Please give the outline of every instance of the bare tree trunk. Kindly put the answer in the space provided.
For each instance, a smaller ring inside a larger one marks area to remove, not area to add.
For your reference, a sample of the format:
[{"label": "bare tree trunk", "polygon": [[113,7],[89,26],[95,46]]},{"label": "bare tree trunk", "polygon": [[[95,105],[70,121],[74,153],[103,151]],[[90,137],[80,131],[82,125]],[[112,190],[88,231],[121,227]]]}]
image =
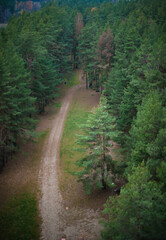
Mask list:
[{"label": "bare tree trunk", "polygon": [[86,73],[86,89],[88,89],[88,83],[87,72]]}]

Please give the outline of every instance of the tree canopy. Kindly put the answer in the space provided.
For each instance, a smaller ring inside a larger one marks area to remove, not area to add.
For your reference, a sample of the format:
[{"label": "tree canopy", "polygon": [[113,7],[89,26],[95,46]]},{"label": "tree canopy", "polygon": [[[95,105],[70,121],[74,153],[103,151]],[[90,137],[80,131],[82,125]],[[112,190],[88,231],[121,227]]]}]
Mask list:
[{"label": "tree canopy", "polygon": [[0,89],[1,93],[0,100],[0,170],[9,157],[18,147],[17,141],[19,137],[26,138],[29,133],[34,130],[36,119],[36,114],[43,112],[46,105],[58,95],[58,86],[63,81],[65,74],[71,72],[72,68],[73,29],[74,23],[74,16],[64,7],[58,7],[57,4],[52,4],[51,6],[47,6],[40,11],[31,14],[27,12],[23,12],[23,14],[18,16],[13,16],[10,20],[7,27],[0,32],[0,69]]}]

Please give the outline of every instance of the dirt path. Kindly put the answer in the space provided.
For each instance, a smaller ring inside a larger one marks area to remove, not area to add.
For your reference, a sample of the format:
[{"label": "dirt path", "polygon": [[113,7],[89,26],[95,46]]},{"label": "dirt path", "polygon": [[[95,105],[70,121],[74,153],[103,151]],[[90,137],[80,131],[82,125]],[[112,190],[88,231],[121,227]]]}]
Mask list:
[{"label": "dirt path", "polygon": [[40,180],[41,178],[41,185],[42,197],[40,201],[39,207],[41,214],[42,221],[41,234],[41,239],[47,240],[56,240],[60,239],[61,225],[64,226],[60,220],[60,215],[62,211],[61,206],[62,208],[62,198],[59,189],[58,183],[57,164],[59,156],[59,150],[60,142],[63,131],[64,122],[68,111],[73,92],[80,86],[76,86],[69,90],[63,101],[62,105],[59,112],[56,116],[55,120],[53,124],[54,126],[51,131],[50,136],[46,145],[45,146],[45,153],[42,160],[42,164],[41,169],[39,175]]},{"label": "dirt path", "polygon": [[[41,216],[42,221],[41,230],[41,240],[59,240],[64,239],[68,240],[95,239],[96,235],[96,227],[99,233],[99,227],[97,218],[99,213],[91,209],[79,209],[79,210],[75,208],[71,209],[66,208],[59,189],[58,176],[58,170],[57,165],[59,158],[59,151],[60,143],[63,131],[64,124],[68,111],[71,99],[74,93],[76,93],[79,88],[83,87],[83,85],[78,85],[80,86],[75,86],[68,90],[62,102],[62,105],[59,111],[56,115],[54,120],[49,139],[45,145],[45,150],[44,152],[39,175],[39,178],[41,186],[41,191],[42,195],[39,204],[39,208]],[[90,235],[91,236],[87,236],[83,229],[89,229]]]}]

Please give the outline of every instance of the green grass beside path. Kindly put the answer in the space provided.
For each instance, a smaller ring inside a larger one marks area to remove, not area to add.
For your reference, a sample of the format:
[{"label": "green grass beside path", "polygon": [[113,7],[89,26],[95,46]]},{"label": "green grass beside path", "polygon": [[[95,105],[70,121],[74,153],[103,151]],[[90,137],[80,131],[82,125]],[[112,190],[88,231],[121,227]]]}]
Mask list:
[{"label": "green grass beside path", "polygon": [[66,204],[70,205],[79,206],[89,206],[90,200],[93,205],[91,197],[87,197],[83,189],[82,184],[77,182],[78,178],[75,176],[70,174],[69,172],[77,171],[78,167],[75,164],[76,161],[84,156],[84,152],[74,150],[79,146],[75,143],[76,139],[76,134],[81,134],[79,126],[84,123],[85,123],[88,117],[89,113],[96,104],[97,106],[99,99],[99,95],[91,90],[87,90],[83,87],[80,87],[75,93],[72,100],[67,118],[65,123],[60,149],[59,175],[60,189]]},{"label": "green grass beside path", "polygon": [[35,195],[28,192],[23,193],[16,196],[11,200],[6,208],[2,210],[0,218],[0,236],[2,240],[32,240],[39,239],[39,235],[38,228],[39,228],[38,223],[36,216],[38,216],[37,201],[36,197]]}]

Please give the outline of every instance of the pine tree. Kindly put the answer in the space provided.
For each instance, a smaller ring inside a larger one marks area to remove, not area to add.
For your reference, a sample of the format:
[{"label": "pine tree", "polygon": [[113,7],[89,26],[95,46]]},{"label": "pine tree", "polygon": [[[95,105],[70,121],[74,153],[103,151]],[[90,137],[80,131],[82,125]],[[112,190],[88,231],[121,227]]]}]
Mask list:
[{"label": "pine tree", "polygon": [[87,194],[89,194],[95,187],[104,189],[112,184],[113,184],[114,172],[114,163],[109,152],[111,147],[111,140],[115,138],[117,135],[115,128],[116,128],[115,123],[115,118],[108,114],[106,99],[102,97],[99,105],[93,112],[89,117],[86,124],[84,124],[81,128],[83,132],[83,135],[78,135],[77,138],[78,138],[77,143],[81,146],[81,150],[86,151],[86,156],[82,159],[78,160],[75,164],[84,169],[83,170],[75,173],[83,184]]},{"label": "pine tree", "polygon": [[92,84],[92,82],[96,80],[97,63],[98,63],[96,56],[97,55],[96,52],[98,36],[98,31],[96,23],[91,23],[93,24],[87,24],[82,30],[78,40],[79,42],[79,59],[81,68],[84,70],[86,77],[86,88],[88,88],[88,83]]},{"label": "pine tree", "polygon": [[78,37],[79,37],[84,26],[83,17],[81,13],[79,12],[78,12],[76,17],[75,20],[75,24],[74,39],[73,53],[74,63],[74,67],[77,68],[78,66]]},{"label": "pine tree", "polygon": [[102,92],[103,84],[108,77],[108,71],[110,70],[111,64],[113,60],[114,50],[114,45],[113,41],[114,37],[112,33],[111,32],[110,28],[107,28],[107,31],[102,33],[99,39],[97,49],[96,51],[98,60],[99,62],[98,66],[99,70],[99,85],[101,86],[101,90]]},{"label": "pine tree", "polygon": [[0,99],[0,117],[1,133],[0,137],[1,159],[2,165],[4,165],[10,155],[16,150],[17,144],[17,138],[26,136],[28,131],[33,129],[35,125],[34,121],[31,117],[34,113],[34,108],[33,104],[35,99],[31,97],[31,91],[29,87],[30,83],[29,84],[28,73],[25,68],[23,60],[17,54],[12,43],[8,42],[3,50],[0,49],[1,72],[0,89],[1,94]]},{"label": "pine tree", "polygon": [[163,109],[162,105],[158,91],[153,91],[147,95],[143,100],[142,105],[138,109],[137,117],[134,122],[130,131],[131,158],[129,162],[129,166],[137,165],[144,160],[155,177],[156,173],[156,168],[161,165],[161,161],[166,161],[164,152],[165,140],[164,134],[166,126],[165,109]]},{"label": "pine tree", "polygon": [[151,177],[147,167],[141,165],[133,169],[133,174],[128,176],[128,182],[121,190],[121,194],[116,197],[110,197],[105,206],[104,212],[103,212],[106,217],[103,221],[104,229],[102,232],[102,239],[105,240],[144,240],[142,239],[151,240],[164,240],[166,232],[165,226],[166,214],[166,201],[165,194],[163,194],[161,190],[162,184],[150,180]]}]

